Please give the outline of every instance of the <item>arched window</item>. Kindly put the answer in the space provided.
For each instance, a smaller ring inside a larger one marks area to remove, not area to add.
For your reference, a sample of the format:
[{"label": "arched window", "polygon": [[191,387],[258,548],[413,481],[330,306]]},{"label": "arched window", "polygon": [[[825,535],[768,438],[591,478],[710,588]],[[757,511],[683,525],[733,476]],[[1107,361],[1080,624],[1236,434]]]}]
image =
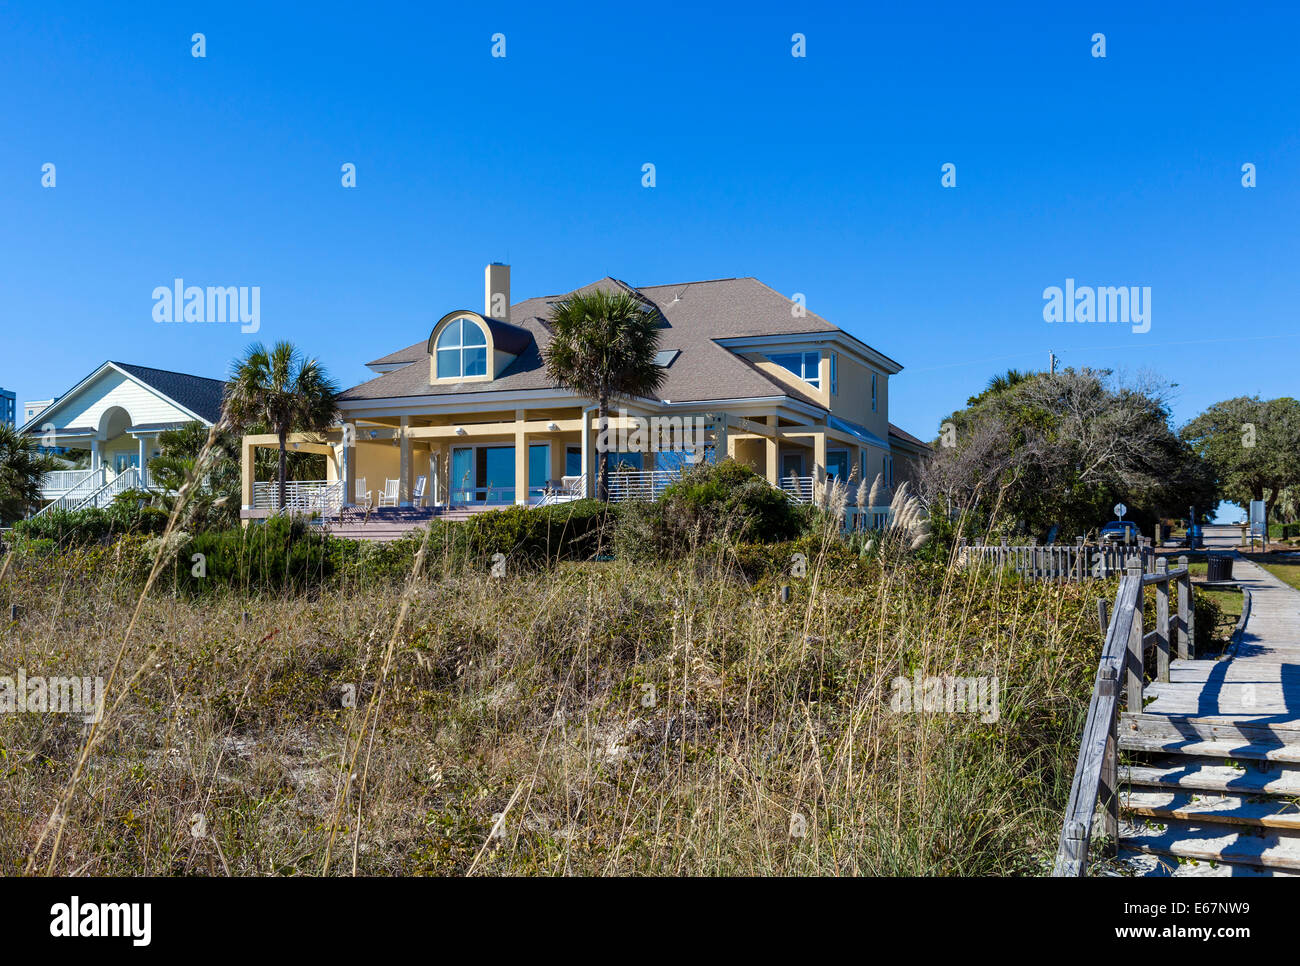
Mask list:
[{"label": "arched window", "polygon": [[469,318],[459,318],[451,321],[439,336],[436,347],[437,357],[437,375],[438,379],[487,375],[487,346],[485,334],[479,325]]}]

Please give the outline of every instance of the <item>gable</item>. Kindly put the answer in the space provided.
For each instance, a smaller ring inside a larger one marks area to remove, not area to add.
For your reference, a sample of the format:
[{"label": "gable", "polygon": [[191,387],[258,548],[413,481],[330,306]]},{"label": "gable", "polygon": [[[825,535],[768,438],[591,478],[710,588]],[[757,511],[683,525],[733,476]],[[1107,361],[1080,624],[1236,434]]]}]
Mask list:
[{"label": "gable", "polygon": [[199,414],[189,410],[154,387],[144,383],[132,373],[124,372],[113,363],[107,363],[31,421],[35,425],[53,424],[58,430],[81,429],[98,430],[106,415],[112,410],[120,409],[126,412],[131,426],[149,426],[192,422]]}]

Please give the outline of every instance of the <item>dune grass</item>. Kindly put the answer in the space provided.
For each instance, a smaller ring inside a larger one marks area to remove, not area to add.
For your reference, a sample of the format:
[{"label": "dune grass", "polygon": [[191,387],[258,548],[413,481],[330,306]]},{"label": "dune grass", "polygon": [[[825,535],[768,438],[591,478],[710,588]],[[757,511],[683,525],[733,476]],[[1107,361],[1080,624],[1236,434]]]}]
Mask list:
[{"label": "dune grass", "polygon": [[[187,596],[155,586],[143,600],[135,632],[123,647],[123,632],[140,598],[139,570],[105,548],[9,562],[0,597],[24,604],[0,644],[0,674],[108,675],[120,648],[122,663],[97,742],[73,781],[87,729],[75,716],[49,712],[0,715],[0,869],[100,875],[480,874],[691,875],[812,874],[1042,874],[1054,850],[1100,641],[1092,605],[1107,586],[1036,584],[907,559],[868,563],[838,550],[811,564],[806,578],[738,579],[722,558],[652,566],[570,564],[498,578],[434,559],[405,596],[402,585],[353,576],[303,593]],[[997,678],[1000,715],[893,711],[894,679],[918,674]],[[66,789],[70,791],[59,841],[44,832]]]}]

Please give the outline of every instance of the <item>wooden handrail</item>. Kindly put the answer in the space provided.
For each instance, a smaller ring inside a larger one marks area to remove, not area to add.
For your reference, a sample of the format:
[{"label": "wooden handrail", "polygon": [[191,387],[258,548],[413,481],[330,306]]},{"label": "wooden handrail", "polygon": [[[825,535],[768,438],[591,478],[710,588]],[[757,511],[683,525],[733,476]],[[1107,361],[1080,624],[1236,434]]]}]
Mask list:
[{"label": "wooden handrail", "polygon": [[[1156,680],[1168,681],[1171,644],[1175,641],[1179,657],[1187,657],[1194,650],[1190,643],[1194,628],[1189,567],[1185,556],[1179,558],[1179,568],[1169,571],[1164,557],[1156,562],[1156,573],[1143,576],[1140,558],[1130,557],[1126,574],[1121,577],[1109,620],[1062,827],[1053,876],[1085,876],[1098,805],[1103,809],[1103,830],[1114,847],[1118,839],[1118,711],[1121,677],[1125,683],[1127,711],[1134,713],[1142,711],[1145,670],[1145,647],[1149,644],[1156,648]],[[1144,635],[1143,587],[1154,583],[1157,591],[1156,631]],[[1171,583],[1178,589],[1178,612],[1175,624],[1168,610]]]}]

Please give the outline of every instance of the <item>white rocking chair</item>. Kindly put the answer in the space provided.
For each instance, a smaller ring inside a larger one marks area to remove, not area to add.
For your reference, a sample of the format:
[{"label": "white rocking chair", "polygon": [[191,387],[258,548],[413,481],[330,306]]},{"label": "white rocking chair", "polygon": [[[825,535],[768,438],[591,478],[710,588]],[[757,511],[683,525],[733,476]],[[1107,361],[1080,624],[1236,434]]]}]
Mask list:
[{"label": "white rocking chair", "polygon": [[412,506],[419,506],[423,504],[424,500],[427,481],[427,477],[420,474],[417,478],[412,497]]},{"label": "white rocking chair", "polygon": [[371,491],[367,489],[366,480],[363,476],[356,481],[355,500],[356,504],[369,508],[372,501]]},{"label": "white rocking chair", "polygon": [[394,507],[398,506],[399,494],[399,479],[386,479],[384,489],[379,497],[378,506],[381,507],[390,506]]}]

